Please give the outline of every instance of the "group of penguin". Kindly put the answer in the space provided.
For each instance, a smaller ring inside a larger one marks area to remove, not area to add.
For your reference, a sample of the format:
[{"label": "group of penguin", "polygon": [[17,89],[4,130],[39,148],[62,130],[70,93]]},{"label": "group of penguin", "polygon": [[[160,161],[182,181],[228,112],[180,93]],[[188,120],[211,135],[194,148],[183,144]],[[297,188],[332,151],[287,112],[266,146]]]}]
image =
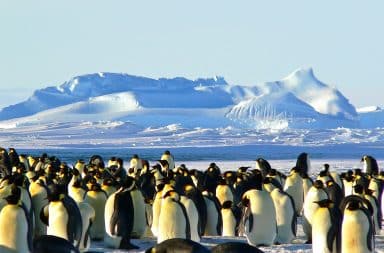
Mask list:
[{"label": "group of penguin", "polygon": [[[308,243],[312,244],[313,252],[361,253],[374,252],[374,235],[380,232],[382,217],[382,194],[384,186],[384,173],[379,171],[377,161],[371,156],[362,157],[363,169],[349,170],[340,174],[331,170],[327,163],[318,174],[309,176],[310,164],[308,153],[299,154],[296,164],[287,175],[271,166],[267,160],[258,157],[255,168],[241,167],[236,170],[222,171],[214,162],[204,171],[189,169],[183,164],[176,166],[173,156],[169,151],[165,151],[154,165],[136,155],[132,156],[126,168],[121,158],[111,157],[106,164],[100,155],[93,155],[88,162],[80,159],[71,167],[54,156],[49,156],[45,153],[38,157],[19,155],[14,148],[0,148],[0,252],[7,253],[88,252],[91,241],[103,241],[107,247],[130,250],[137,248],[130,240],[146,237],[155,237],[158,244],[145,252],[263,252],[256,247],[291,243],[296,237],[298,216],[302,218],[303,229]],[[208,249],[199,243],[202,236],[245,237],[248,243],[230,242]]]}]

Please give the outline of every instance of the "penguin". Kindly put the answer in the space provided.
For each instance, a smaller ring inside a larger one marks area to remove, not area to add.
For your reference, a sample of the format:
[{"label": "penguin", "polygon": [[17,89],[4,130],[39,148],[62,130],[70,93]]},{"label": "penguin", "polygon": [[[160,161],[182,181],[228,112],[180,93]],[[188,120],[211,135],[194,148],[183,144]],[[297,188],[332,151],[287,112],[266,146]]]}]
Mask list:
[{"label": "penguin", "polygon": [[210,253],[211,251],[202,245],[194,241],[186,239],[180,238],[171,238],[173,239],[168,239],[146,250],[145,253],[173,253],[177,252],[190,253]]},{"label": "penguin", "polygon": [[352,170],[348,170],[347,172],[343,174],[342,180],[343,184],[344,194],[345,197],[353,194],[353,189],[354,179]]},{"label": "penguin", "polygon": [[176,238],[191,239],[191,234],[190,225],[187,213],[184,206],[180,201],[180,196],[177,192],[173,190],[163,191],[161,209],[159,219],[158,230],[157,243],[160,243],[168,239]]},{"label": "penguin", "polygon": [[49,200],[49,204],[43,208],[40,213],[40,217],[47,226],[47,235],[52,235],[64,238],[73,244],[77,248],[79,248],[82,232],[82,223],[81,214],[77,204],[72,198],[64,194],[65,190],[63,186],[57,185],[49,185],[49,194],[48,196]]},{"label": "penguin", "polygon": [[369,253],[374,252],[374,235],[372,223],[371,214],[367,208],[365,207],[361,198],[357,196],[349,196],[353,197],[346,200],[344,204],[345,208],[343,208],[343,219],[341,229],[341,253]]},{"label": "penguin", "polygon": [[373,194],[373,191],[369,189],[366,189],[365,191],[364,198],[368,200],[373,208],[372,221],[373,219],[374,229],[375,234],[380,234],[380,231],[382,227],[381,223],[382,219],[380,207],[379,202]]},{"label": "penguin", "polygon": [[134,219],[132,209],[133,211],[133,203],[131,195],[129,191],[134,188],[134,182],[131,177],[127,177],[120,188],[116,192],[109,196],[105,205],[105,210],[104,214],[105,226],[106,233],[105,234],[104,241],[106,245],[113,248],[126,249],[137,249],[138,247],[130,242]]},{"label": "penguin", "polygon": [[180,195],[180,202],[184,205],[190,226],[190,239],[196,242],[200,242],[201,237],[200,239],[199,222],[199,214],[194,202],[186,196]]},{"label": "penguin", "polygon": [[333,204],[335,207],[339,207],[343,198],[344,198],[344,193],[342,189],[333,179],[333,177],[331,177],[331,179],[325,182],[325,188],[324,188],[327,193],[328,197],[333,203]]},{"label": "penguin", "polygon": [[199,220],[198,225],[199,223],[199,234],[201,237],[204,233],[205,228],[207,223],[207,207],[203,196],[201,192],[193,185],[186,185],[184,188],[183,193],[185,196],[189,198],[194,202],[198,212]]},{"label": "penguin", "polygon": [[297,217],[295,209],[294,202],[291,196],[283,191],[277,188],[276,188],[270,192],[275,208],[276,214],[277,230],[276,243],[283,244],[291,243],[292,240],[296,237],[297,225]]},{"label": "penguin", "polygon": [[85,176],[84,170],[86,166],[85,161],[81,159],[80,159],[76,161],[74,167],[74,169],[76,169],[82,177]]},{"label": "penguin", "polygon": [[221,235],[222,231],[221,232],[222,226],[222,219],[220,209],[220,204],[216,196],[211,193],[207,191],[202,192],[207,210],[207,221],[206,226],[204,231],[204,235],[209,236],[216,236]]},{"label": "penguin", "polygon": [[133,188],[130,191],[133,207],[133,217],[134,217],[132,230],[131,234],[131,238],[137,239],[142,238],[146,230],[147,223],[146,218],[146,210],[145,201],[142,193],[135,184]]},{"label": "penguin", "polygon": [[312,186],[313,185],[313,181],[309,176],[307,173],[302,173],[301,175],[303,182],[303,196],[304,201],[309,190]]},{"label": "penguin", "polygon": [[68,196],[69,196],[73,199],[78,203],[84,201],[84,198],[86,194],[86,190],[82,187],[82,182],[80,181],[75,181],[73,184],[68,186]]},{"label": "penguin", "polygon": [[367,155],[366,155],[361,158],[361,162],[363,162],[363,172],[369,175],[378,175],[379,173],[379,168],[376,160],[374,157]]},{"label": "penguin", "polygon": [[311,166],[309,154],[308,154],[304,152],[300,154],[299,154],[298,158],[297,156],[296,167],[300,173],[306,173],[308,174],[311,169]]},{"label": "penguin", "polygon": [[142,169],[142,164],[141,160],[137,154],[134,154],[130,160],[130,164],[129,166],[130,170],[132,167],[133,171],[133,175],[138,175]]},{"label": "penguin", "polygon": [[78,205],[80,212],[82,220],[82,228],[83,226],[82,234],[79,246],[79,251],[83,252],[89,249],[91,244],[90,229],[95,219],[95,210],[92,206],[85,202],[79,202]]},{"label": "penguin", "polygon": [[175,168],[175,164],[174,157],[169,150],[165,150],[160,159],[161,160],[166,160],[168,163],[168,167],[171,171],[172,170]]},{"label": "penguin", "polygon": [[269,172],[270,174],[271,168],[272,170],[271,166],[268,161],[262,158],[258,158],[256,161],[256,169],[260,170],[262,174],[263,178],[265,178],[266,177]]},{"label": "penguin", "polygon": [[22,252],[30,252],[32,249],[32,233],[33,233],[30,220],[29,213],[25,206],[21,201],[21,191],[19,187],[13,185],[11,190],[11,194],[6,197],[7,204],[0,212],[0,251],[5,253]]},{"label": "penguin", "polygon": [[221,210],[222,222],[222,236],[234,237],[238,235],[238,227],[240,223],[241,217],[241,209],[238,207],[233,205],[232,201],[227,201],[222,204]]},{"label": "penguin", "polygon": [[216,196],[221,206],[224,202],[229,201],[233,202],[234,200],[233,192],[230,186],[229,186],[224,178],[220,178],[217,186],[215,192],[215,193]]},{"label": "penguin", "polygon": [[39,217],[40,217],[40,212],[43,207],[47,205],[48,205],[48,190],[43,180],[42,180],[37,177],[35,177],[29,186],[29,191],[31,195],[33,210],[35,219],[34,234],[34,238],[36,238],[40,236],[45,235],[47,230],[47,226],[43,223]]},{"label": "penguin", "polygon": [[335,206],[332,200],[328,199],[317,201],[314,202],[319,206],[313,215],[312,224],[312,247],[313,253],[325,253],[340,252],[341,242],[341,226],[342,216],[338,206]]},{"label": "penguin", "polygon": [[33,253],[53,253],[51,252],[60,253],[80,253],[80,251],[76,248],[67,240],[63,239],[63,238],[51,235],[44,235],[39,237],[33,241]]},{"label": "penguin", "polygon": [[111,178],[105,178],[102,183],[101,187],[103,191],[107,194],[108,197],[117,190],[115,186],[114,180]]},{"label": "penguin", "polygon": [[272,198],[268,192],[256,189],[251,189],[244,193],[242,201],[243,205],[245,209],[243,220],[244,228],[244,233],[246,237],[249,244],[255,246],[268,246],[272,245],[275,241],[277,233],[276,211],[274,205]]},{"label": "penguin", "polygon": [[90,229],[90,236],[92,240],[101,240],[104,238],[105,230],[104,214],[105,208],[105,204],[108,198],[106,193],[102,190],[100,185],[96,183],[92,185],[90,190],[86,192],[86,194],[84,198],[84,202],[88,203],[94,210],[95,212],[95,217],[91,228]]},{"label": "penguin", "polygon": [[291,171],[289,175],[286,179],[283,190],[287,193],[293,198],[295,205],[295,209],[298,216],[301,216],[302,209],[303,207],[304,197],[303,180],[301,176],[300,175],[300,171],[298,168],[294,167]]},{"label": "penguin", "polygon": [[305,243],[311,243],[312,239],[312,226],[311,228],[313,216],[316,211],[319,207],[320,206],[314,202],[318,201],[328,199],[328,196],[324,188],[323,182],[320,180],[316,180],[313,185],[308,192],[306,198],[304,202],[303,211],[303,230],[307,238],[307,242]]},{"label": "penguin", "polygon": [[12,173],[12,167],[11,162],[9,156],[5,148],[0,147],[0,178],[9,175],[13,174]]},{"label": "penguin", "polygon": [[228,242],[217,245],[211,248],[211,252],[214,253],[228,253],[226,252],[235,253],[263,253],[265,252],[261,250],[256,247],[253,246],[242,242],[238,242],[232,241],[234,242]]}]

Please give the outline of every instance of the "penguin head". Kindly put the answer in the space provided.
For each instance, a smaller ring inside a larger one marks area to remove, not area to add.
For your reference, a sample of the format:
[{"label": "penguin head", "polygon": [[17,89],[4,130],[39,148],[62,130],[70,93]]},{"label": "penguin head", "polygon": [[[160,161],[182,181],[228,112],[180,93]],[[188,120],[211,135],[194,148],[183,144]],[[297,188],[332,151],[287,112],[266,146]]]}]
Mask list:
[{"label": "penguin head", "polygon": [[315,180],[313,184],[314,187],[318,189],[323,189],[324,187],[324,185],[322,181],[320,180]]},{"label": "penguin head", "polygon": [[251,167],[247,166],[241,166],[243,167],[239,167],[237,172],[240,173],[246,173],[246,171]]},{"label": "penguin head", "polygon": [[123,182],[121,183],[121,187],[124,189],[130,190],[134,189],[135,185],[135,182],[134,178],[127,176]]},{"label": "penguin head", "polygon": [[13,184],[11,188],[11,194],[6,197],[5,200],[6,200],[8,204],[15,205],[19,203],[21,195],[21,191],[19,187],[18,186]]},{"label": "penguin head", "polygon": [[358,194],[363,194],[364,192],[364,186],[360,184],[357,184],[353,186],[354,190],[355,193]]},{"label": "penguin head", "polygon": [[58,201],[62,199],[64,195],[65,191],[65,186],[56,184],[51,184],[49,185],[48,186],[48,199],[50,202],[53,201]]},{"label": "penguin head", "polygon": [[346,209],[352,211],[357,210],[361,208],[361,201],[357,200],[350,200],[347,204],[345,208]]},{"label": "penguin head", "polygon": [[174,190],[170,190],[168,191],[164,194],[163,194],[162,198],[164,199],[169,198],[167,197],[174,199],[172,200],[179,201],[180,199],[180,197],[178,193]]},{"label": "penguin head", "polygon": [[225,201],[222,205],[222,209],[231,209],[233,204],[233,202],[229,200]]}]

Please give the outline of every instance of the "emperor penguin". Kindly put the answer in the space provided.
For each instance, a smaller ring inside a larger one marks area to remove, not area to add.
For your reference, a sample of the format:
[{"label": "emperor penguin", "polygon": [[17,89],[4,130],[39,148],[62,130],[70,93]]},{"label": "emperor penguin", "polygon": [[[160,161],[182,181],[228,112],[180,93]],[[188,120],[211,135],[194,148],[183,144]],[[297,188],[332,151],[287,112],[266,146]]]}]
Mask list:
[{"label": "emperor penguin", "polygon": [[211,251],[204,246],[194,241],[186,239],[180,238],[171,238],[173,239],[168,239],[146,250],[145,253],[173,253],[177,252],[190,253],[210,253]]},{"label": "emperor penguin", "polygon": [[138,188],[135,183],[133,187],[130,191],[133,207],[133,215],[134,217],[132,230],[131,234],[131,238],[133,238],[137,239],[142,238],[146,230],[147,225],[146,216],[146,210],[145,201],[142,193]]},{"label": "emperor penguin", "polygon": [[297,158],[296,167],[300,173],[306,173],[308,174],[311,169],[311,166],[310,157],[308,153],[302,152],[304,153],[299,154],[299,156]]},{"label": "emperor penguin", "polygon": [[29,214],[27,210],[20,200],[21,194],[20,188],[14,185],[11,190],[11,194],[6,197],[7,204],[0,212],[0,251],[4,253],[25,252],[30,252],[32,249],[32,233],[31,222],[29,219]]},{"label": "emperor penguin", "polygon": [[207,207],[203,196],[201,192],[193,185],[186,185],[183,190],[183,194],[189,198],[194,202],[198,212],[199,222],[198,221],[199,227],[199,234],[201,237],[204,233],[207,222]]},{"label": "emperor penguin", "polygon": [[84,198],[84,202],[88,203],[94,210],[95,212],[95,217],[92,225],[89,232],[90,232],[90,236],[92,240],[103,240],[105,232],[105,227],[104,216],[105,206],[107,199],[108,198],[106,193],[102,190],[100,185],[96,183],[92,185],[90,190],[86,192],[86,194]]},{"label": "emperor penguin", "polygon": [[92,206],[85,202],[79,202],[78,205],[80,212],[82,220],[82,225],[83,229],[81,239],[79,246],[79,251],[83,252],[89,249],[91,244],[90,229],[92,224],[95,219],[95,210]]},{"label": "emperor penguin", "polygon": [[130,190],[134,188],[134,181],[131,177],[127,177],[124,181],[122,185],[116,192],[109,196],[105,205],[105,210],[104,214],[105,226],[106,233],[105,234],[104,241],[106,245],[113,248],[126,249],[137,249],[138,247],[134,245],[130,242],[132,230],[134,222],[134,215],[132,211],[134,208]]},{"label": "emperor penguin", "polygon": [[48,190],[43,180],[42,180],[37,177],[35,177],[29,186],[29,191],[31,195],[32,201],[33,210],[35,219],[34,233],[34,237],[36,238],[38,237],[46,234],[47,226],[43,223],[39,217],[40,217],[40,212],[41,210],[44,206],[48,205]]},{"label": "emperor penguin", "polygon": [[224,178],[220,178],[218,184],[216,188],[215,194],[221,206],[224,202],[229,201],[233,202],[234,200],[233,192],[231,187],[229,186]]},{"label": "emperor penguin", "polygon": [[141,172],[142,168],[142,162],[138,155],[136,154],[134,154],[130,160],[130,163],[129,168],[132,168],[134,173],[132,174],[137,175]]},{"label": "emperor penguin", "polygon": [[78,203],[84,201],[84,198],[86,194],[86,190],[82,187],[82,182],[80,181],[75,181],[72,185],[68,186],[68,196],[69,196],[73,199]]},{"label": "emperor penguin", "polygon": [[369,253],[374,252],[374,234],[372,224],[371,214],[368,210],[363,203],[362,198],[354,196],[351,196],[345,204],[345,208],[343,208],[343,219],[341,229],[341,253]]},{"label": "emperor penguin", "polygon": [[77,204],[72,198],[64,194],[65,190],[63,186],[57,185],[49,185],[49,194],[48,196],[49,204],[42,209],[40,213],[40,217],[47,226],[47,235],[52,235],[60,237],[65,239],[72,243],[78,249],[80,244],[82,233],[82,223],[81,214]]},{"label": "emperor penguin", "polygon": [[312,223],[312,247],[313,253],[327,253],[340,252],[341,242],[341,228],[342,216],[338,206],[335,206],[332,201],[333,200],[326,199],[314,202],[320,207],[316,211],[313,216]]},{"label": "emperor penguin", "polygon": [[171,169],[172,171],[175,167],[175,164],[174,157],[169,150],[165,150],[160,159],[161,160],[166,160],[168,163],[170,171]]},{"label": "emperor penguin", "polygon": [[347,172],[343,174],[342,180],[343,184],[344,194],[345,197],[353,194],[354,177],[353,174],[352,170],[348,170]]},{"label": "emperor penguin", "polygon": [[104,192],[106,192],[106,193],[108,197],[117,190],[115,186],[115,183],[113,179],[111,178],[105,178],[102,183],[101,187]]},{"label": "emperor penguin", "polygon": [[191,239],[190,229],[190,225],[187,213],[184,206],[180,201],[180,196],[177,192],[173,190],[163,191],[163,199],[160,212],[158,230],[157,243],[160,243],[168,239],[176,238]]},{"label": "emperor penguin", "polygon": [[313,185],[313,181],[309,176],[307,173],[303,173],[301,174],[303,181],[303,196],[304,194],[303,198],[305,201],[305,198],[309,190],[312,186]]},{"label": "emperor penguin", "polygon": [[241,211],[239,207],[233,205],[232,201],[227,201],[222,204],[221,210],[222,222],[222,236],[224,236],[233,237],[238,236],[238,227],[240,223],[241,217]]},{"label": "emperor penguin", "polygon": [[298,216],[300,216],[303,208],[304,197],[303,180],[301,176],[300,177],[300,172],[298,168],[294,167],[289,174],[286,179],[283,190],[287,193],[293,198],[295,205],[295,209]]},{"label": "emperor penguin", "polygon": [[262,158],[258,158],[256,161],[256,169],[260,170],[262,174],[263,178],[265,178],[270,172],[272,168],[271,167],[271,166],[268,161]]},{"label": "emperor penguin", "polygon": [[202,192],[207,210],[207,221],[204,232],[204,235],[209,236],[216,236],[221,235],[222,231],[222,218],[220,210],[220,204],[218,200],[214,194],[210,192],[206,191]]},{"label": "emperor penguin", "polygon": [[326,199],[328,199],[328,196],[324,188],[324,186],[321,180],[316,180],[311,188],[307,194],[306,198],[304,202],[303,211],[303,230],[307,238],[307,243],[311,243],[312,239],[312,222],[313,216],[316,211],[319,207],[319,205],[315,203],[317,202],[315,201],[320,201]]},{"label": "emperor penguin", "polygon": [[296,237],[297,227],[297,217],[294,205],[294,202],[291,196],[280,189],[276,188],[270,192],[275,208],[276,214],[277,230],[276,243],[283,244],[291,243],[292,240]]},{"label": "emperor penguin", "polygon": [[190,226],[190,238],[191,240],[196,242],[200,242],[200,237],[199,228],[200,230],[199,223],[199,214],[194,202],[186,196],[180,195],[180,201],[184,206],[188,219]]},{"label": "emperor penguin", "polygon": [[379,168],[376,160],[374,157],[367,155],[366,155],[362,157],[361,162],[363,162],[363,172],[369,175],[378,175],[379,173]]},{"label": "emperor penguin", "polygon": [[274,205],[273,201],[269,193],[260,189],[251,189],[244,193],[242,201],[243,205],[246,209],[245,208],[244,227],[244,233],[247,239],[248,243],[254,246],[268,246],[272,245],[275,241],[277,233],[276,211]]}]

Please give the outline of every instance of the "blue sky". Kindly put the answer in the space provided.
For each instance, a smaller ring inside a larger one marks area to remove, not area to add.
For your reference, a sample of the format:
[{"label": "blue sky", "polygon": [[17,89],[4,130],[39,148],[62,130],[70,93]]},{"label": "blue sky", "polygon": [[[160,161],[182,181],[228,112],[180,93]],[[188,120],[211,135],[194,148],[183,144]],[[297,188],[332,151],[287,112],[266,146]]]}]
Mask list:
[{"label": "blue sky", "polygon": [[316,76],[322,81],[339,89],[356,106],[383,105],[384,82],[381,75],[384,68],[384,35],[383,31],[384,17],[384,1],[332,1],[328,0],[320,1],[209,1],[135,1],[117,0],[113,1],[81,0],[52,1],[48,0],[20,1],[0,1],[0,107],[25,100],[36,89],[60,84],[76,75],[99,72],[120,72],[157,78],[183,76],[188,78],[207,77],[218,75],[224,76],[228,82],[238,84],[255,84],[259,82],[280,80],[299,67],[313,67]]}]

